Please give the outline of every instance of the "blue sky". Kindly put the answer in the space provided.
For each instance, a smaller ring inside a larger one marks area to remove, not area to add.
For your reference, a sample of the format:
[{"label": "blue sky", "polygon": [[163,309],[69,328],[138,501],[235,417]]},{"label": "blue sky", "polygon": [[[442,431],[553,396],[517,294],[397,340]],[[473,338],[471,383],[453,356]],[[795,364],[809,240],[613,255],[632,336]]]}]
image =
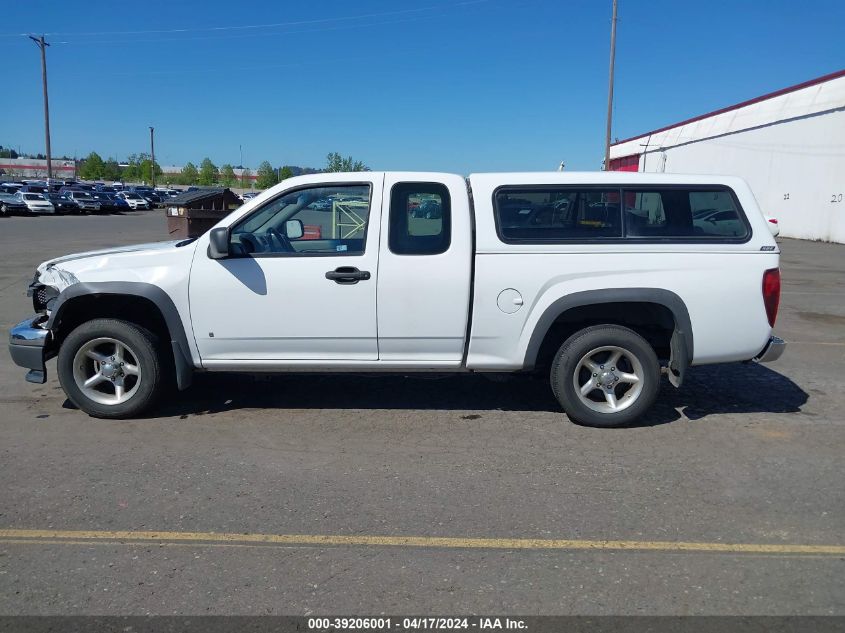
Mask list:
[{"label": "blue sky", "polygon": [[[119,158],[148,149],[148,125],[156,126],[156,155],[161,164],[181,164],[208,156],[218,164],[240,162],[239,145],[246,165],[254,166],[265,159],[276,165],[324,166],[326,153],[336,151],[364,160],[371,168],[446,171],[549,170],[564,159],[568,169],[599,169],[603,152],[611,0],[379,0],[290,2],[211,0],[128,3],[99,0],[29,0],[4,4],[0,41],[4,83],[0,108],[0,145],[43,152],[43,122],[39,56],[35,45],[19,33],[48,33],[52,144],[54,154],[85,155],[92,150]],[[745,1],[619,0],[614,137],[623,138],[841,69],[845,64],[845,4],[841,0]]]}]

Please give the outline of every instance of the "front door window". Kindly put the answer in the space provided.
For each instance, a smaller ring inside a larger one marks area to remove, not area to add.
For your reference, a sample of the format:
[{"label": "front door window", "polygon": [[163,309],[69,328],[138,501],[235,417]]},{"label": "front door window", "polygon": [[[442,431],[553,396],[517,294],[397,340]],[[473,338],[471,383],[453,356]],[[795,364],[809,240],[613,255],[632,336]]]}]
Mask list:
[{"label": "front door window", "polygon": [[363,255],[370,212],[370,186],[365,184],[343,184],[301,188],[269,202],[237,224],[232,230],[230,236],[231,252],[235,255],[256,257],[294,255]]}]

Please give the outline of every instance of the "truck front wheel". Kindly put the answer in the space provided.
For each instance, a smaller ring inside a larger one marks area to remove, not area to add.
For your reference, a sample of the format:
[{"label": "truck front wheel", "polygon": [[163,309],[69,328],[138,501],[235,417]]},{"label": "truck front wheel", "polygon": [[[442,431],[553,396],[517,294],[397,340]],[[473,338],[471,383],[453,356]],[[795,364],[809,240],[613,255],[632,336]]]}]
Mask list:
[{"label": "truck front wheel", "polygon": [[556,355],[551,368],[551,384],[554,394],[569,417],[577,423],[589,426],[612,427],[629,424],[641,417],[653,404],[659,391],[660,366],[653,348],[643,337],[628,328],[614,325],[600,325],[586,328],[574,334],[563,343]]},{"label": "truck front wheel", "polygon": [[155,336],[145,329],[126,321],[111,319],[96,319],[80,325],[69,334],[60,347],[57,366],[60,383],[67,396],[78,408],[95,418],[127,418],[137,416],[154,404],[162,388],[162,369]]}]

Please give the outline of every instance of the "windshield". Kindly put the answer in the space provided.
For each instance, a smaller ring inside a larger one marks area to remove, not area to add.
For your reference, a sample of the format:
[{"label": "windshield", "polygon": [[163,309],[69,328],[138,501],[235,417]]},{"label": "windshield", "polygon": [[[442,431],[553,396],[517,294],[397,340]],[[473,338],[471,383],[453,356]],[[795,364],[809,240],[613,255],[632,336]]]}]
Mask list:
[{"label": "windshield", "polygon": [[22,197],[26,200],[44,200],[44,197],[42,195],[34,193],[24,193]]},{"label": "windshield", "polygon": [[73,196],[76,198],[88,199],[92,199],[90,194],[86,192],[79,191],[77,192],[73,192]]},{"label": "windshield", "polygon": [[125,198],[132,199],[136,200],[141,198],[138,194],[129,192],[125,194]]}]

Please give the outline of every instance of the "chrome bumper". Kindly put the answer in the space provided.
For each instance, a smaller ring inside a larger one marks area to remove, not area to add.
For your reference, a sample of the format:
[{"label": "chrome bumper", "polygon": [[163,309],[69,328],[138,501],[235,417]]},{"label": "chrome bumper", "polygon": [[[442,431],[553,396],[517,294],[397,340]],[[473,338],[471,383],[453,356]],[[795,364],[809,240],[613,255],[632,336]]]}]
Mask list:
[{"label": "chrome bumper", "polygon": [[32,317],[12,327],[9,338],[9,351],[14,363],[29,370],[26,376],[26,381],[41,384],[46,383],[46,368],[45,363],[48,357],[48,351],[47,347],[50,340],[51,332],[39,326],[46,321],[46,316],[42,315]]},{"label": "chrome bumper", "polygon": [[771,336],[767,344],[763,349],[753,360],[760,363],[774,362],[781,357],[786,347],[786,342],[782,339],[775,336]]}]

